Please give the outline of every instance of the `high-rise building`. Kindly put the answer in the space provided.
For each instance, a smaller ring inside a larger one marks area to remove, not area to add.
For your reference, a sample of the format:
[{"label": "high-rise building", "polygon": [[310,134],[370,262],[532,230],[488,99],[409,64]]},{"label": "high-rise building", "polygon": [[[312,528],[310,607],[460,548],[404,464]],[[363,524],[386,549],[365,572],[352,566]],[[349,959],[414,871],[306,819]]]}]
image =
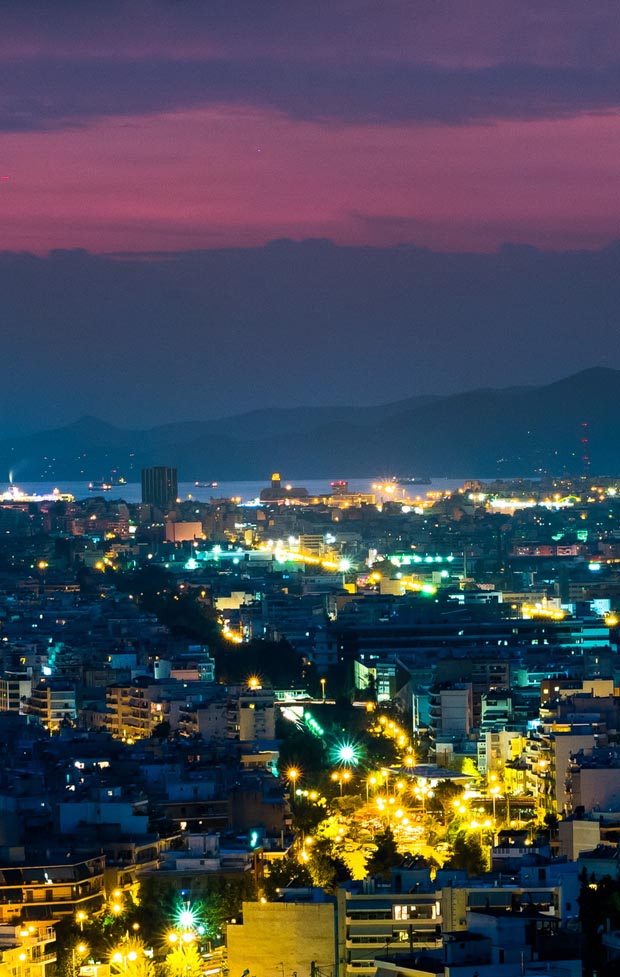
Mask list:
[{"label": "high-rise building", "polygon": [[178,497],[178,484],[177,469],[164,466],[157,466],[143,470],[141,474],[142,494],[142,502],[148,504],[156,506],[161,509],[165,510],[171,507]]}]

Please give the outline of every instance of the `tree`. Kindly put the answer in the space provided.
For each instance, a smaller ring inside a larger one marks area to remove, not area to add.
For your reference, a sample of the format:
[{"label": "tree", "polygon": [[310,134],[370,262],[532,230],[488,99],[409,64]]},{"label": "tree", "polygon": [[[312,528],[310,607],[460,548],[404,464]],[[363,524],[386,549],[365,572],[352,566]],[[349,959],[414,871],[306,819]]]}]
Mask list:
[{"label": "tree", "polygon": [[332,892],[337,885],[351,878],[351,874],[345,862],[334,850],[332,842],[327,838],[315,838],[314,843],[310,849],[310,854],[308,866],[314,885],[325,889]]},{"label": "tree", "polygon": [[449,780],[445,780],[439,782],[434,789],[434,795],[431,806],[442,808],[445,824],[451,819],[455,812],[454,805],[454,801],[461,797],[463,791],[461,785]]},{"label": "tree", "polygon": [[132,937],[121,941],[109,954],[111,976],[126,977],[155,977],[155,966],[152,959],[145,955],[145,946],[142,940]]},{"label": "tree", "polygon": [[373,853],[368,861],[367,866],[368,875],[387,875],[392,868],[401,861],[401,860],[391,827],[386,827],[385,831],[377,833],[375,837],[376,850]]},{"label": "tree", "polygon": [[202,977],[204,970],[204,963],[195,942],[187,943],[182,942],[175,946],[167,955],[165,960],[164,969],[165,977]]},{"label": "tree", "polygon": [[464,831],[460,831],[454,839],[452,857],[445,863],[444,867],[449,868],[466,870],[468,874],[474,876],[483,874],[487,868],[485,855],[481,844],[478,838],[471,835]]},{"label": "tree", "polygon": [[290,887],[305,887],[312,886],[313,880],[310,871],[306,866],[301,864],[294,857],[288,856],[283,859],[269,863],[269,874],[263,880],[263,890],[267,899],[276,899],[278,889]]}]

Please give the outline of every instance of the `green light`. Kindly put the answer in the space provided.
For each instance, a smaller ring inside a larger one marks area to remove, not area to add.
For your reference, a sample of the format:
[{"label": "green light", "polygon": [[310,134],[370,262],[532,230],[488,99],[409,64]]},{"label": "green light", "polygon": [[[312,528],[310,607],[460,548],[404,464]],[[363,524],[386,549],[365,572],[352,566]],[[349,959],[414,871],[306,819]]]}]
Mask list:
[{"label": "green light", "polygon": [[360,753],[358,748],[354,742],[346,740],[335,745],[333,756],[334,760],[344,766],[355,766],[359,763],[360,757]]},{"label": "green light", "polygon": [[199,918],[196,910],[191,907],[190,903],[186,902],[180,905],[175,915],[175,921],[177,926],[184,931],[189,931],[195,929],[198,924]]}]

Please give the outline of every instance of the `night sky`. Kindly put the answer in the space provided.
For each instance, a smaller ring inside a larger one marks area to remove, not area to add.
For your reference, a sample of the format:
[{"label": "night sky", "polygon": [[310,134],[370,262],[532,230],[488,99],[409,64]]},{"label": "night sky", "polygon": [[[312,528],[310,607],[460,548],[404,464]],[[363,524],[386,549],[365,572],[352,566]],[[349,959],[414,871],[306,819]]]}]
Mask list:
[{"label": "night sky", "polygon": [[[544,382],[596,363],[620,367],[618,259],[620,231],[620,7],[616,0],[104,0],[5,0],[0,7],[0,247],[11,254],[0,257],[3,407],[0,433],[63,424],[89,412],[129,428],[169,420],[211,417],[255,407],[312,403],[376,403],[420,393],[448,392],[476,386]],[[287,244],[319,238],[335,243]]]}]

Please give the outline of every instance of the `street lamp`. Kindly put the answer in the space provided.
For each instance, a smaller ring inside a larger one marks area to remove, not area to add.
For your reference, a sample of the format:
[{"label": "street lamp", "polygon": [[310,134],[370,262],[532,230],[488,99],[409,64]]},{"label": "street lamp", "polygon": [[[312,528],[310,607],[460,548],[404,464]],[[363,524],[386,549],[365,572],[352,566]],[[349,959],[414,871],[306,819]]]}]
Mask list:
[{"label": "street lamp", "polygon": [[369,786],[371,785],[374,787],[377,783],[377,777],[373,775],[367,778],[365,786],[366,786],[366,800],[368,804],[369,798]]},{"label": "street lamp", "polygon": [[186,930],[181,933],[174,931],[170,931],[167,935],[167,939],[170,944],[174,946],[178,943],[183,943],[187,944],[191,942],[195,939],[195,934],[189,930]]},{"label": "street lamp", "polygon": [[298,767],[290,766],[286,772],[287,778],[290,784],[294,787],[300,776],[300,771]]},{"label": "street lamp", "polygon": [[79,962],[85,956],[87,952],[87,948],[85,944],[79,943],[78,945],[73,947],[71,952],[72,956],[72,973],[75,977],[79,971],[79,965],[76,969],[76,955]]},{"label": "street lamp", "polygon": [[87,914],[83,910],[79,910],[76,914],[76,920],[80,927],[80,931],[83,932],[83,925],[87,918]]},{"label": "street lamp", "polygon": [[421,799],[422,803],[422,809],[424,815],[426,811],[426,799],[434,797],[434,792],[426,781],[422,781],[415,787],[413,792],[415,796]]},{"label": "street lamp", "polygon": [[496,817],[496,799],[500,792],[500,787],[496,785],[490,788],[489,791],[492,797],[492,802],[493,822],[495,825]]},{"label": "street lamp", "polygon": [[122,969],[123,973],[127,973],[127,966],[128,962],[134,962],[138,957],[137,951],[131,950],[126,953],[119,951],[114,952],[111,958],[111,963],[115,964]]},{"label": "street lamp", "polygon": [[348,782],[351,778],[351,774],[349,770],[345,770],[340,773],[334,771],[331,776],[332,781],[339,783],[340,793],[341,798],[343,794],[343,784]]}]

